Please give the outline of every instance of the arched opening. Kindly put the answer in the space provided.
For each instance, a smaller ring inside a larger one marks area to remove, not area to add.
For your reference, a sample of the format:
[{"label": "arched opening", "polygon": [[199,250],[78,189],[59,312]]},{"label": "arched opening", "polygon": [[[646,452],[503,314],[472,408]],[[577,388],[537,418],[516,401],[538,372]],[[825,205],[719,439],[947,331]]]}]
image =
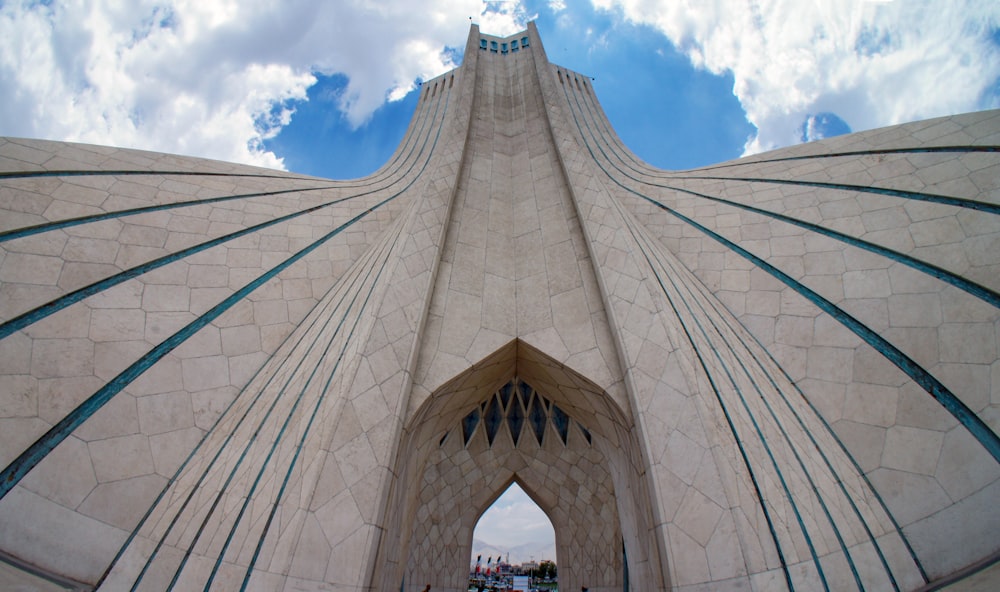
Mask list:
[{"label": "arched opening", "polygon": [[531,575],[543,561],[556,564],[556,548],[554,527],[548,516],[515,479],[510,485],[480,516],[474,529],[470,573],[475,580],[486,581],[497,574],[499,563],[506,566],[500,573],[510,575]]},{"label": "arched opening", "polygon": [[[586,586],[593,592],[621,592],[627,573],[633,590],[663,588],[665,560],[654,529],[640,453],[631,421],[606,392],[581,375],[517,339],[438,388],[411,415],[404,428],[392,490],[385,510],[387,528],[380,538],[374,589],[388,591],[420,591],[428,582],[435,591],[466,591],[474,528],[484,511],[515,481],[551,520],[555,532],[560,588],[570,590]],[[629,564],[624,565],[623,540]]]}]

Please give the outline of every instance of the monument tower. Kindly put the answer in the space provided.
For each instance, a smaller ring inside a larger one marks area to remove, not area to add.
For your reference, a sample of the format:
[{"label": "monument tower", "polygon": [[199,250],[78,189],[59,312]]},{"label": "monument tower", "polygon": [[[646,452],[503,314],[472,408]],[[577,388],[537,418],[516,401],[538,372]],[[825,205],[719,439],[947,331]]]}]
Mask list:
[{"label": "monument tower", "polygon": [[0,139],[0,547],[12,562],[104,590],[422,590],[466,590],[473,527],[485,509],[514,481],[549,515],[556,533],[560,587],[566,590],[914,590],[995,558],[1000,550],[1000,153],[1000,112],[975,113],[854,134],[688,171],[660,171],[636,158],[615,135],[587,77],[548,62],[536,28],[515,35],[491,37],[472,25],[461,67],[424,83],[408,132],[389,162],[367,178],[335,181],[207,160],[96,146],[16,139]]}]

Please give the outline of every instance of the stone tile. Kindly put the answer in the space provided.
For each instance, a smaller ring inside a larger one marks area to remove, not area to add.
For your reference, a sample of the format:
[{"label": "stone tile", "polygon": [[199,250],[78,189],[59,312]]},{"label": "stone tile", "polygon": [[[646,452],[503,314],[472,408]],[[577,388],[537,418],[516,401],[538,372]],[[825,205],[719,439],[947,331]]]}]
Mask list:
[{"label": "stone tile", "polygon": [[30,284],[53,285],[58,281],[63,264],[62,260],[58,257],[20,253],[8,253],[0,266],[0,281]]},{"label": "stone tile", "polygon": [[934,431],[917,428],[898,426],[893,426],[887,430],[885,447],[883,453],[882,465],[888,468],[929,475],[933,475],[936,469],[944,434]]},{"label": "stone tile", "polygon": [[0,382],[0,417],[33,417],[39,414],[38,401],[38,382],[34,377],[22,375],[5,376],[4,382]]},{"label": "stone tile", "polygon": [[27,489],[45,498],[68,508],[76,508],[97,484],[94,469],[91,463],[86,443],[70,436],[52,451],[22,482]]},{"label": "stone tile", "polygon": [[223,356],[210,356],[206,357],[186,359],[182,361],[182,374],[185,388],[191,391],[198,391],[225,386],[229,384],[229,371],[227,358]]},{"label": "stone tile", "polygon": [[[481,511],[516,477],[540,503],[560,534],[560,570],[569,589],[585,581],[598,591],[620,586],[619,544],[628,544],[636,590],[771,589],[785,581],[760,507],[771,510],[794,582],[804,590],[820,582],[772,465],[782,468],[835,589],[854,580],[813,496],[820,491],[872,589],[882,569],[838,482],[873,525],[904,590],[923,584],[874,495],[877,491],[935,574],[949,573],[979,559],[995,538],[996,463],[936,401],[880,354],[758,264],[635,195],[646,194],[732,241],[836,304],[927,368],[991,425],[997,425],[996,310],[899,261],[773,218],[663,187],[668,184],[795,218],[909,255],[996,289],[996,225],[951,205],[810,186],[736,180],[749,177],[861,184],[985,199],[997,192],[995,154],[891,153],[893,148],[992,142],[1000,117],[986,113],[914,123],[801,145],[704,170],[669,172],[633,161],[600,113],[585,77],[543,62],[536,30],[530,26],[533,47],[505,56],[478,51],[471,37],[466,67],[426,82],[406,144],[441,131],[432,155],[401,149],[399,161],[363,180],[338,182],[170,155],[28,140],[0,140],[0,167],[208,171],[223,175],[105,175],[8,179],[0,184],[3,228],[142,205],[243,193],[328,188],[145,213],[10,241],[0,258],[0,315],[7,319],[119,271],[243,227],[364,191],[369,193],[199,253],[98,294],[0,342],[0,440],[8,461],[129,364],[328,229],[364,213],[363,219],[256,291],[147,370],[93,416],[0,503],[0,548],[93,582],[161,487],[169,489],[108,580],[126,588],[203,469],[210,470],[146,578],[151,589],[167,587],[183,547],[237,458],[245,458],[177,582],[181,588],[202,586],[227,529],[303,384],[336,368],[268,536],[251,586],[263,589],[386,588],[435,576],[435,589],[463,586],[466,546]],[[458,421],[513,375],[530,380],[572,418],[566,444],[548,424],[545,444],[502,436],[489,447],[481,426],[466,446]],[[250,505],[216,585],[236,584],[250,555],[320,388],[306,392]],[[791,450],[812,451],[816,439],[837,473],[809,453],[801,458],[815,482],[807,482]],[[344,332],[309,328],[324,315],[344,320]],[[721,407],[724,403],[746,445],[742,458]],[[773,458],[750,437],[753,419],[769,441]],[[324,302],[341,294],[366,296],[335,310]],[[413,187],[385,207],[367,211],[407,183]],[[384,581],[366,581],[374,564],[387,566]],[[759,494],[750,484],[746,464],[760,469]],[[406,539],[410,555],[377,543]],[[874,147],[889,149],[875,155],[832,155]],[[446,121],[434,110],[450,96]],[[190,465],[169,485],[164,485],[189,457]],[[220,464],[207,466],[221,445]]]},{"label": "stone tile", "polygon": [[98,485],[80,505],[80,513],[125,531],[133,529],[148,507],[154,500],[166,483],[164,478],[154,475],[148,475],[140,477]]},{"label": "stone tile", "polygon": [[142,432],[148,434],[156,434],[194,426],[194,418],[189,394],[182,392],[171,393],[156,394],[138,398],[136,402],[140,427]]},{"label": "stone tile", "polygon": [[131,341],[143,339],[145,331],[145,313],[141,310],[122,310],[98,309],[91,312],[91,326],[89,338],[96,342],[117,341]]},{"label": "stone tile", "polygon": [[90,442],[89,446],[90,452],[98,482],[105,483],[149,474],[153,472],[153,463],[148,438],[142,435],[132,435]]}]

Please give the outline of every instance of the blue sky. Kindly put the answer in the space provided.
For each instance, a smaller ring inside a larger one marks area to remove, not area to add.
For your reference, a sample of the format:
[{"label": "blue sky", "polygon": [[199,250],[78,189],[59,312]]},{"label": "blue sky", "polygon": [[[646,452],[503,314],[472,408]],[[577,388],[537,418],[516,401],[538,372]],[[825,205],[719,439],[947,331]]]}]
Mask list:
[{"label": "blue sky", "polygon": [[[515,482],[482,515],[474,532],[474,539],[487,542],[494,546],[508,549],[528,543],[543,543],[554,550],[555,539],[553,527],[547,516]],[[518,563],[532,559],[532,556],[524,557],[516,551],[509,555],[512,563]],[[535,560],[540,561],[544,559],[557,560],[555,556],[532,555]],[[484,566],[489,557],[483,557]],[[473,549],[473,562],[477,549]]]},{"label": "blue sky", "polygon": [[[1000,3],[988,0],[716,0],[569,0],[319,2],[191,0],[69,1],[0,0],[0,135],[99,143],[233,161],[335,178],[357,177],[377,169],[398,144],[413,111],[419,84],[458,65],[472,16],[486,34],[510,35],[535,19],[551,62],[595,77],[594,88],[619,136],[644,159],[663,168],[689,168],[831,135],[949,114],[1000,107]],[[497,510],[510,512],[527,502],[523,495],[498,499]],[[479,536],[497,544],[514,544],[500,527]]]},{"label": "blue sky", "polygon": [[668,169],[697,166],[836,133],[1000,106],[1000,4],[986,0],[715,0],[487,0],[381,0],[370,2],[283,2],[279,0],[152,0],[73,2],[66,0],[3,0],[0,9],[0,135],[90,142],[207,157],[342,178],[370,172],[393,150],[411,114],[418,82],[441,74],[459,64],[471,16],[485,32],[501,35],[516,32],[535,19],[551,61],[594,77],[597,92],[619,134],[642,157]]},{"label": "blue sky", "polygon": [[[537,16],[535,21],[550,61],[596,78],[593,85],[614,126],[629,146],[649,162],[667,168],[690,168],[738,157],[755,131],[732,92],[732,74],[714,74],[695,67],[659,32],[650,26],[625,22],[613,12],[596,10],[591,4],[579,2],[556,13],[548,9],[548,2],[524,2],[528,14]],[[345,90],[346,80],[341,76],[319,77],[317,84],[309,89],[307,101],[295,101],[292,122],[264,146],[283,156],[289,170],[337,178],[348,178],[370,173],[386,160],[397,145],[416,104],[417,90],[411,91],[403,100],[382,105],[362,127],[353,129],[347,117],[336,109],[336,97]],[[452,49],[459,62],[465,41],[463,36]]]}]

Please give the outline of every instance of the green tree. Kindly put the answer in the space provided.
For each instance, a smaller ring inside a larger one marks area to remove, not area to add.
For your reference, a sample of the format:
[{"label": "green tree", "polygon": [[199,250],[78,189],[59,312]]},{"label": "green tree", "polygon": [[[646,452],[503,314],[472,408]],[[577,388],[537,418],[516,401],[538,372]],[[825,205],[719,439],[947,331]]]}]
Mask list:
[{"label": "green tree", "polygon": [[553,579],[557,577],[557,570],[556,565],[553,561],[545,560],[540,562],[538,569],[538,573],[539,577],[546,578],[553,578]]}]

